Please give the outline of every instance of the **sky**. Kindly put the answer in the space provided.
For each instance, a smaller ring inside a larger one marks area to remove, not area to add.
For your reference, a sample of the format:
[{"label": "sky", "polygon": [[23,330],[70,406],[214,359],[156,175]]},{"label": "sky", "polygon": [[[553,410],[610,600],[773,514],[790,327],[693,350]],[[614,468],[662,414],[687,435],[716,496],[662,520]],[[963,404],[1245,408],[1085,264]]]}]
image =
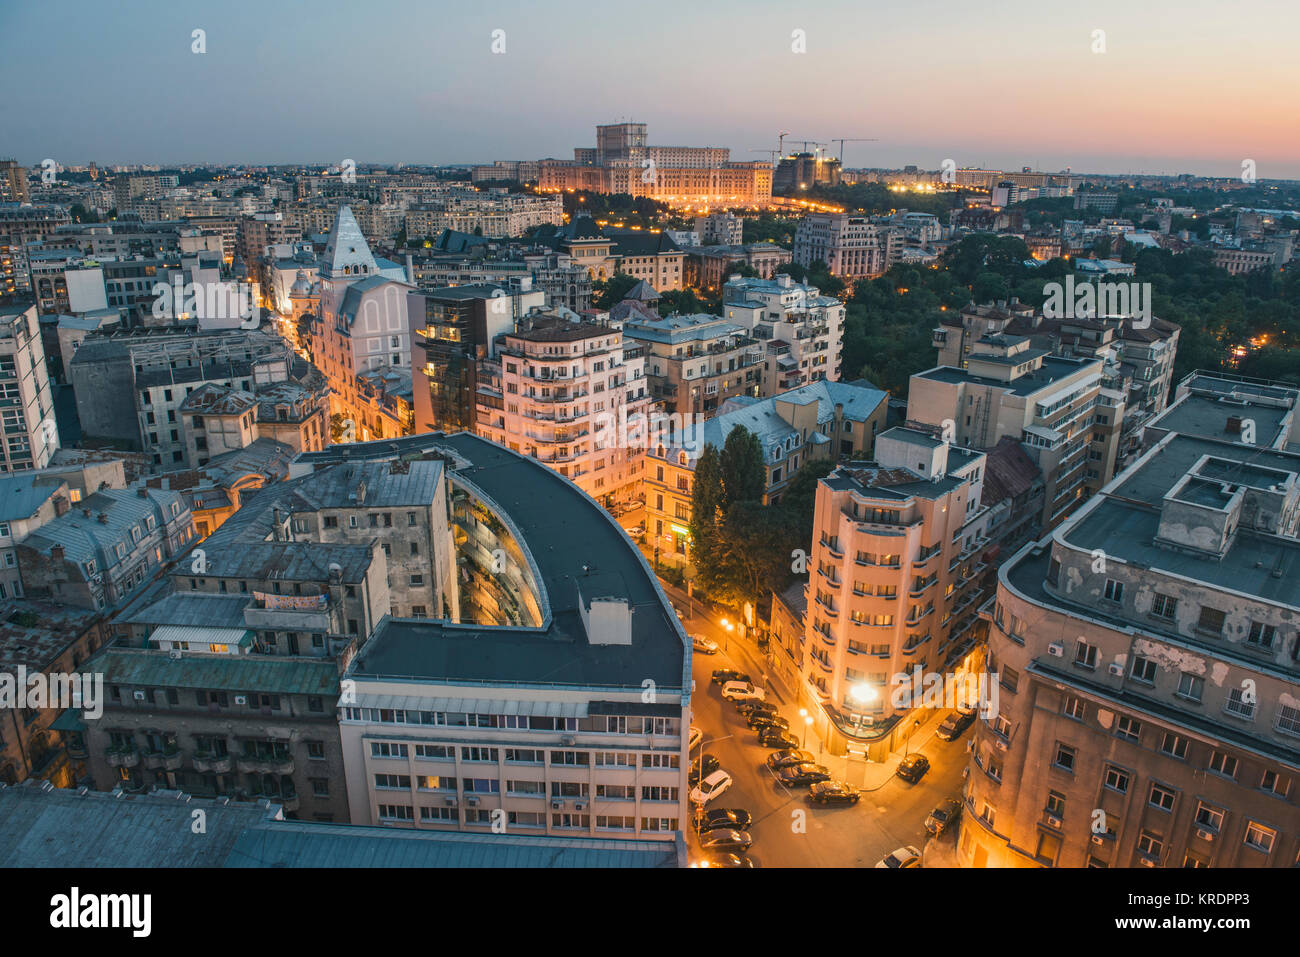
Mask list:
[{"label": "sky", "polygon": [[[1250,158],[1260,179],[1300,178],[1300,54],[1300,1],[1254,0],[1249,5],[1207,0],[1092,0],[1085,4],[1012,0],[815,0],[606,1],[409,0],[332,2],[144,0],[0,0],[0,153],[31,165],[51,157],[62,165],[136,163],[477,163],[500,159],[572,158],[574,146],[594,146],[594,125],[628,119],[647,123],[651,145],[730,146],[734,160],[762,159],[787,130],[785,145],[843,137],[875,139],[844,145],[845,166],[940,168],[949,157],[959,166],[1109,173],[1190,173],[1236,177]],[[201,29],[205,53],[193,52]]]}]

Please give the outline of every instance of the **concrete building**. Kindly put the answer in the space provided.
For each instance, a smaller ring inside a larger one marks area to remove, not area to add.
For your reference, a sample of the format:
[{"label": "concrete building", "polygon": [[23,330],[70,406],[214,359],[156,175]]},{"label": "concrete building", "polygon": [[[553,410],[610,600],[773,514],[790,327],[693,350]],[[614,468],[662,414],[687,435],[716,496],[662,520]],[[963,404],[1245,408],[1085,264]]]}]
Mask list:
[{"label": "concrete building", "polygon": [[726,211],[702,216],[696,216],[694,222],[694,231],[699,237],[700,245],[740,246],[743,242],[743,220],[732,212]]},{"label": "concrete building", "polygon": [[0,448],[0,473],[45,468],[59,446],[58,428],[55,419],[52,390],[35,306],[24,308],[0,307],[0,420],[4,433]]},{"label": "concrete building", "polygon": [[687,250],[685,285],[708,293],[721,290],[737,264],[742,264],[751,268],[763,279],[772,279],[791,261],[792,253],[772,243],[754,243],[745,245],[699,246]]},{"label": "concrete building", "polygon": [[30,202],[27,169],[19,164],[12,158],[0,159],[0,202],[23,204]]},{"label": "concrete building", "polygon": [[458,549],[471,580],[460,586],[469,624],[386,619],[345,673],[356,695],[340,705],[340,723],[353,823],[486,832],[499,820],[510,834],[571,835],[674,842],[687,817],[687,733],[690,699],[690,653],[681,624],[645,560],[613,520],[576,487],[552,470],[475,436],[418,436],[446,455]]},{"label": "concrete building", "polygon": [[[1001,674],[1001,709],[976,727],[958,855],[964,866],[1159,867],[1293,867],[1299,857],[1300,712],[1294,695],[1298,671],[1295,624],[1300,607],[1294,571],[1300,558],[1300,447],[1291,420],[1296,401],[1295,387],[1247,386],[1200,373],[1189,382],[1195,402],[1165,413],[1165,428],[1153,446],[1053,534],[1023,549],[999,570],[996,602],[989,610],[988,668]],[[1243,418],[1277,426],[1281,433],[1248,441],[1238,425]],[[1214,409],[1199,391],[1238,398]]]},{"label": "concrete building", "polygon": [[690,558],[690,537],[695,465],[707,444],[721,451],[730,432],[740,426],[757,436],[764,450],[767,502],[777,502],[792,477],[809,461],[866,458],[874,452],[876,435],[884,431],[888,410],[888,394],[864,382],[842,383],[823,380],[761,401],[747,396],[725,401],[714,418],[686,422],[681,433],[648,446],[645,464],[644,495],[646,515],[646,541],[654,545],[656,561],[687,563]]},{"label": "concrete building", "polygon": [[645,372],[650,388],[650,396],[670,413],[685,416],[707,416],[716,412],[727,399],[736,396],[759,397],[762,393],[762,345],[740,324],[709,315],[628,318],[622,323],[625,341],[644,350]]},{"label": "concrete building", "polygon": [[930,429],[965,447],[990,450],[1003,436],[1017,438],[1042,471],[1047,488],[1041,527],[1052,528],[1111,478],[1118,451],[1126,396],[1104,385],[1102,360],[1058,357],[1032,347],[1029,338],[995,334],[982,337],[964,369],[942,366],[910,377],[907,421]]},{"label": "concrete building", "polygon": [[920,701],[895,702],[895,675],[920,669],[923,674],[963,672],[977,636],[978,610],[983,601],[987,511],[981,500],[985,455],[954,446],[912,429],[893,428],[878,435],[872,460],[846,463],[818,482],[803,631],[779,638],[778,666],[800,680],[792,681],[830,753],[858,752],[879,761],[911,735],[925,709]]},{"label": "concrete building", "polygon": [[557,318],[530,320],[516,332],[506,332],[496,341],[496,358],[480,361],[476,433],[552,467],[598,501],[610,506],[632,500],[640,491],[651,396],[647,386],[645,350],[615,329]]},{"label": "concrete building", "polygon": [[840,379],[845,307],[842,301],[822,294],[816,287],[793,281],[788,275],[778,274],[774,279],[757,279],[732,276],[723,288],[723,311],[726,319],[737,321],[768,346],[763,385],[764,394],[769,395],[825,379],[835,381]]},{"label": "concrete building", "polygon": [[824,263],[833,275],[846,279],[875,278],[883,274],[893,262],[896,237],[893,227],[886,223],[877,223],[868,215],[844,213],[810,213],[801,220],[796,230],[793,253],[794,262],[807,267],[818,261]]},{"label": "concrete building", "polygon": [[406,234],[409,238],[432,237],[447,229],[491,237],[521,237],[532,229],[543,224],[560,225],[564,223],[563,203],[558,195],[541,196],[525,193],[513,193],[501,188],[480,190],[461,188],[426,200],[407,209],[405,218]]}]

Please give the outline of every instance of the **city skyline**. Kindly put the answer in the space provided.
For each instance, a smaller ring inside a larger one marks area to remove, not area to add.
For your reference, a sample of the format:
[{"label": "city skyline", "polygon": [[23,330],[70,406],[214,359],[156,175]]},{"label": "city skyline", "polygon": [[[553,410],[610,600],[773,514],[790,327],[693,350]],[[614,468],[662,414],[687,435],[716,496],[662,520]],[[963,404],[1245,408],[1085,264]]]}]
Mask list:
[{"label": "city skyline", "polygon": [[[63,165],[230,163],[265,165],[353,160],[360,164],[454,165],[503,159],[567,158],[590,139],[591,124],[629,119],[649,124],[652,143],[729,146],[734,160],[758,160],[788,129],[787,148],[817,136],[837,155],[832,137],[873,137],[877,142],[846,144],[844,166],[935,169],[950,157],[960,166],[1113,174],[1237,176],[1250,158],[1260,180],[1300,178],[1300,138],[1271,100],[1285,82],[1286,38],[1300,25],[1300,12],[1272,2],[1272,29],[1264,33],[1233,13],[1200,3],[1171,24],[1163,14],[1106,2],[1082,15],[1015,2],[1000,17],[943,2],[868,13],[837,2],[794,13],[767,3],[690,12],[670,5],[628,42],[626,30],[566,1],[544,11],[513,3],[491,11],[440,11],[397,3],[391,9],[402,30],[355,32],[348,7],[325,7],[305,22],[291,11],[235,3],[216,14],[148,3],[129,28],[109,10],[71,2],[0,13],[0,44],[11,80],[40,74],[42,48],[16,44],[53,12],[63,26],[61,68],[33,88],[22,109],[2,108],[7,152],[29,166],[51,157]],[[742,57],[733,82],[717,78],[704,58]],[[116,50],[111,82],[105,82],[96,52]],[[336,49],[338,36],[360,36],[353,57]],[[1190,68],[1211,62],[1249,64],[1241,69]],[[64,116],[56,130],[43,122],[53,109]],[[1217,118],[1210,137],[1202,117]]]}]

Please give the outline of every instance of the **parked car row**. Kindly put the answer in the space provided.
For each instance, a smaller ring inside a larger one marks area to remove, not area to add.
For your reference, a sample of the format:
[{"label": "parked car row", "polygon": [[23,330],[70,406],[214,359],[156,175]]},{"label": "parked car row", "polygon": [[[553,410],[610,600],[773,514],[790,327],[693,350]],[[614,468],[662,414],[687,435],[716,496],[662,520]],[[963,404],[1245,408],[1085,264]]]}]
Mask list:
[{"label": "parked car row", "polygon": [[707,810],[700,808],[694,821],[694,826],[700,848],[708,853],[702,866],[752,868],[754,862],[742,853],[749,849],[755,841],[748,830],[753,816],[746,810],[737,808],[718,808]]}]

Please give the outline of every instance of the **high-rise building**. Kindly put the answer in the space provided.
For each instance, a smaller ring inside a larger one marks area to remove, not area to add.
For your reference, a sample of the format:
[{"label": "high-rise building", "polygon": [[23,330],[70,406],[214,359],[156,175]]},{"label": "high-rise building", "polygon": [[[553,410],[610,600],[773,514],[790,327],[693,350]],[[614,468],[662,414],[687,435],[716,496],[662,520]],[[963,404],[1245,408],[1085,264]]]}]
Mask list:
[{"label": "high-rise building", "polygon": [[1182,398],[1150,426],[1151,447],[1071,519],[1000,567],[996,603],[989,607],[988,669],[1001,675],[1000,709],[976,726],[958,854],[963,866],[1168,867],[1293,867],[1300,856],[1300,712],[1296,622],[1300,615],[1300,433],[1295,426],[1296,388],[1195,374]]},{"label": "high-rise building", "polygon": [[0,159],[0,202],[25,204],[30,202],[30,193],[28,183],[27,170],[11,158]]},{"label": "high-rise building", "polygon": [[817,287],[795,282],[785,273],[770,279],[731,277],[723,288],[723,313],[727,319],[737,321],[768,346],[768,360],[764,371],[763,394],[770,395],[823,379],[834,381],[840,379],[845,307],[843,301],[821,294]]},{"label": "high-rise building", "polygon": [[641,316],[627,318],[623,324],[623,333],[628,343],[643,347],[651,397],[669,412],[686,416],[707,416],[715,413],[727,399],[736,396],[759,397],[762,393],[762,344],[738,323],[710,315],[700,314],[650,318]]},{"label": "high-rise building", "polygon": [[5,401],[0,417],[4,432],[0,447],[0,470],[9,472],[43,468],[48,465],[59,444],[59,434],[55,418],[53,396],[35,305],[24,309],[0,308],[0,395]]}]

